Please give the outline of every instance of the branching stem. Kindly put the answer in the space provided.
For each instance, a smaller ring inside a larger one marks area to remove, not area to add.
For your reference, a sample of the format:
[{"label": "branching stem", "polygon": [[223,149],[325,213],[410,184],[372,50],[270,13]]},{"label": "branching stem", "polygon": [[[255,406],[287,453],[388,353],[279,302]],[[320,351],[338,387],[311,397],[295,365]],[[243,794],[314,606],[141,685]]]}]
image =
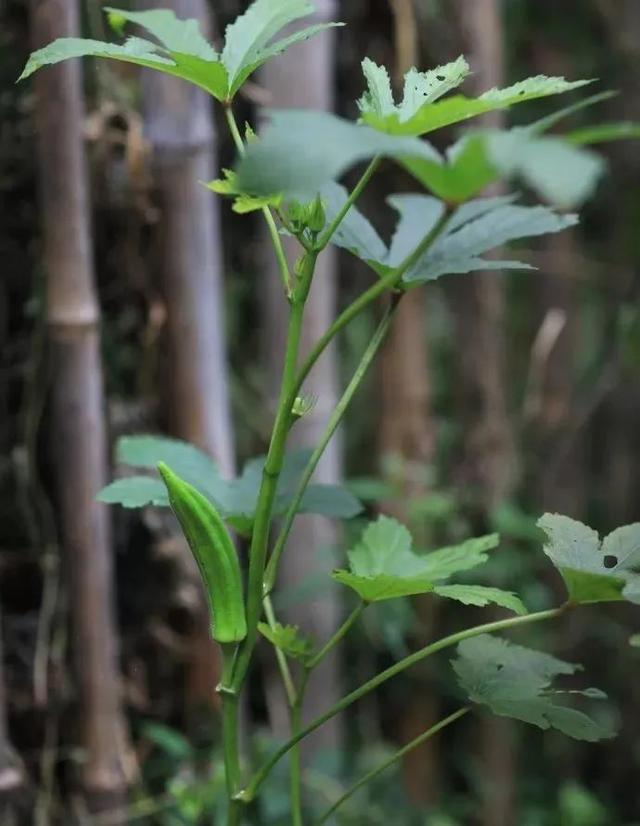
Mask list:
[{"label": "branching stem", "polygon": [[367,694],[388,680],[432,655],[467,639],[485,633],[491,633],[559,617],[570,607],[568,603],[557,608],[521,616],[511,617],[506,619],[484,624],[452,634],[409,655],[377,675],[343,698],[326,712],[310,723],[295,737],[276,751],[255,774],[246,789],[238,796],[246,802],[251,801],[262,783],[276,764],[295,744]]}]

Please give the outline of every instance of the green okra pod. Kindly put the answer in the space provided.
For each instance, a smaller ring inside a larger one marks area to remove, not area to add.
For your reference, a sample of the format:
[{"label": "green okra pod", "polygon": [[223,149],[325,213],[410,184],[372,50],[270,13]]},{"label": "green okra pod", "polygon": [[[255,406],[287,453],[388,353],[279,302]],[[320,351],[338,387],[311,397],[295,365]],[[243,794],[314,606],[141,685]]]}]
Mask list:
[{"label": "green okra pod", "polygon": [[200,571],[203,580],[210,613],[212,638],[221,643],[241,642],[246,636],[247,631],[241,572],[236,548],[220,515],[213,504],[194,487],[180,478],[165,463],[158,463],[158,470],[168,490],[170,504],[180,524]]}]

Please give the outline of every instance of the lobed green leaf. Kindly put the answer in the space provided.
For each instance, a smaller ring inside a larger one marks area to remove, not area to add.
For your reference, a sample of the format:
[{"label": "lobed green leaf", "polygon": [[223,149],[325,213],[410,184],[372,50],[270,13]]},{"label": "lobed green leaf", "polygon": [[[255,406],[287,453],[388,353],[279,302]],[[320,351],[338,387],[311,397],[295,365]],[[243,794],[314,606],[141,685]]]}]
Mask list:
[{"label": "lobed green leaf", "polygon": [[443,597],[478,606],[494,603],[519,613],[526,613],[525,607],[515,595],[498,589],[471,585],[443,585],[437,584],[460,572],[468,570],[487,561],[487,551],[496,547],[499,540],[496,534],[469,540],[457,546],[445,548],[425,554],[416,554],[412,548],[412,538],[407,528],[393,518],[382,516],[366,527],[359,542],[348,554],[349,570],[338,570],[333,573],[334,580],[354,590],[365,602],[369,603],[432,592]]},{"label": "lobed green leaf", "polygon": [[581,695],[597,700],[604,696],[602,692],[593,689],[567,692],[552,689],[553,680],[558,676],[574,674],[581,666],[564,662],[547,654],[519,646],[502,639],[487,634],[463,640],[459,645],[457,657],[452,663],[461,687],[473,702],[487,706],[497,715],[518,719],[545,729],[554,728],[575,739],[595,741],[613,736],[613,730],[608,726],[571,707],[554,702],[557,697],[568,694]]},{"label": "lobed green leaf", "polygon": [[20,78],[24,79],[40,68],[74,57],[90,56],[116,59],[155,69],[195,84],[221,101],[231,100],[248,77],[265,62],[297,42],[339,24],[333,23],[314,25],[272,43],[273,38],[283,29],[302,17],[310,15],[314,10],[309,0],[255,0],[243,15],[227,28],[223,51],[220,55],[202,34],[197,20],[184,20],[177,18],[172,10],[161,9],[138,12],[107,7],[105,11],[113,28],[120,34],[126,23],[132,23],[145,29],[158,43],[133,37],[123,45],[79,38],[65,38],[57,40],[32,54]]},{"label": "lobed green leaf", "polygon": [[301,634],[300,630],[297,626],[291,625],[284,626],[277,622],[272,629],[267,623],[261,622],[258,625],[258,630],[272,645],[281,650],[288,656],[303,662],[309,659],[313,653],[314,646],[311,640],[307,637]]},{"label": "lobed green leaf", "polygon": [[418,136],[493,111],[538,98],[564,93],[581,87],[591,82],[587,80],[569,82],[559,77],[536,76],[517,83],[504,89],[491,89],[477,98],[472,99],[459,95],[439,100],[445,94],[460,85],[469,73],[469,66],[461,56],[457,61],[424,73],[412,69],[406,74],[403,102],[397,106],[394,102],[387,70],[367,59],[362,63],[368,89],[359,102],[362,121],[378,130],[390,134],[410,136]]},{"label": "lobed green leaf", "polygon": [[640,605],[640,522],[616,529],[601,541],[597,532],[580,522],[557,514],[546,514],[538,522],[538,526],[548,535],[544,550],[560,573],[567,588],[569,599],[575,602],[584,603],[627,600]]}]

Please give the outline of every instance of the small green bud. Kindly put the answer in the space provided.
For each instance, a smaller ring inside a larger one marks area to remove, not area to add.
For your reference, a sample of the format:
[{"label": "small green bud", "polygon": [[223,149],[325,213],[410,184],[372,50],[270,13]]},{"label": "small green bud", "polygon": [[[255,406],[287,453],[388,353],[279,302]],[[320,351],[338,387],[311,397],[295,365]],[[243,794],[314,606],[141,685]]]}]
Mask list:
[{"label": "small green bud", "polygon": [[317,195],[315,199],[307,205],[306,223],[308,228],[315,233],[321,232],[324,228],[326,224],[326,216],[325,207],[320,195]]},{"label": "small green bud", "polygon": [[292,408],[292,415],[297,419],[301,418],[310,413],[315,407],[318,400],[317,396],[306,394],[296,398]]}]

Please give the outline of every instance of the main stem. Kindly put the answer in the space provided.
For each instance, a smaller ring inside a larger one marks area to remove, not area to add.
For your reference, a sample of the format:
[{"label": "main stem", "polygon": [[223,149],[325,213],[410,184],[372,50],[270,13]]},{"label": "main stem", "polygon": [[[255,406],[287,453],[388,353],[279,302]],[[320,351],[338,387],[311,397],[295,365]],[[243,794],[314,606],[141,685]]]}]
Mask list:
[{"label": "main stem", "polygon": [[314,450],[305,468],[293,498],[288,508],[265,573],[264,582],[264,591],[267,595],[273,589],[279,563],[302,499],[313,474],[327,446],[343,418],[353,398],[364,378],[387,333],[398,304],[399,295],[391,303],[369,343],[353,376],[332,414],[320,441]]},{"label": "main stem", "polygon": [[485,624],[450,635],[415,652],[377,675],[343,698],[325,713],[313,721],[298,734],[276,751],[256,773],[249,784],[240,796],[246,802],[251,801],[262,783],[279,760],[297,743],[355,702],[388,680],[428,657],[444,649],[452,646],[466,639],[485,633],[491,633],[533,623],[556,618],[563,614],[572,605],[568,603],[557,608],[521,616],[514,617]]},{"label": "main stem", "polygon": [[250,546],[247,603],[247,636],[241,645],[234,673],[233,686],[238,691],[244,682],[257,636],[257,628],[262,609],[263,584],[269,532],[277,486],[283,463],[287,438],[291,423],[293,402],[295,398],[295,382],[305,305],[310,287],[316,260],[317,253],[307,253],[304,258],[290,311],[284,367],[277,411],[269,449],[263,471]]}]

